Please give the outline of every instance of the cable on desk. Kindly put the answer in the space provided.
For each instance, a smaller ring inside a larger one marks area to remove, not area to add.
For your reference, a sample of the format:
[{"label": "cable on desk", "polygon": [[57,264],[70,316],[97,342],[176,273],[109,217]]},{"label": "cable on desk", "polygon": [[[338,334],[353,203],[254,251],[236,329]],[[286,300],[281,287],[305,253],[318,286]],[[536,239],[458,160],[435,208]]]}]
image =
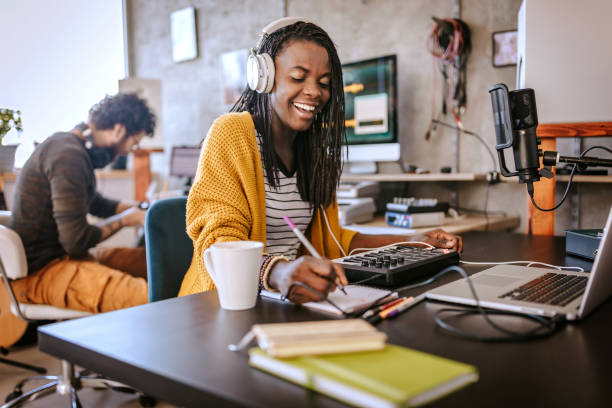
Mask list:
[{"label": "cable on desk", "polygon": [[428,243],[420,241],[404,241],[402,242],[397,242],[390,244],[378,247],[370,248],[355,248],[349,252],[349,256],[351,256],[355,251],[359,251],[380,250],[393,247],[400,245],[409,245],[416,244],[423,245],[430,249],[435,249],[435,246],[432,245]]},{"label": "cable on desk", "polygon": [[[564,320],[564,316],[556,316],[550,319],[535,315],[518,313],[509,311],[501,311],[486,309],[482,307],[471,280],[465,271],[460,266],[450,266],[441,271],[438,275],[442,275],[449,272],[454,271],[460,274],[467,282],[476,304],[475,308],[461,307],[439,309],[435,314],[434,318],[436,325],[444,331],[453,335],[472,340],[487,342],[500,342],[523,341],[546,337],[553,334]],[[449,321],[441,316],[449,313],[453,313],[455,318],[477,314],[481,314],[487,323],[503,335],[499,336],[484,336],[459,329],[448,322]],[[533,321],[540,324],[532,329],[520,332],[506,328],[492,321],[489,316],[498,315],[513,316]]]},{"label": "cable on desk", "polygon": [[528,264],[525,266],[530,267],[534,265],[539,265],[548,267],[563,271],[564,270],[580,272],[584,272],[584,268],[573,266],[561,266],[553,265],[541,262],[533,261],[518,261],[496,262],[474,262],[461,260],[460,263],[468,265],[503,265],[524,264]]}]

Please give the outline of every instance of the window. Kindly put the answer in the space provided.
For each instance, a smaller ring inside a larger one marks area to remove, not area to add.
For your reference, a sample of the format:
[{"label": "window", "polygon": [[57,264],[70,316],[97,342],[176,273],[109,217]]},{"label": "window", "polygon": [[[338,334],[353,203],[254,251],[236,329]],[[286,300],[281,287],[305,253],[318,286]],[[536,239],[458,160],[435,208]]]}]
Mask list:
[{"label": "window", "polygon": [[41,142],[54,132],[70,130],[76,123],[86,120],[89,108],[108,94],[117,93],[119,80],[125,76],[123,17],[122,0],[67,0],[57,1],[22,0],[6,3],[2,8],[2,23],[0,29],[3,51],[3,62],[0,66],[0,106],[21,110],[24,129],[20,139],[13,133],[6,140],[10,143],[22,143],[17,153],[15,166],[21,167],[32,152],[34,142]]}]

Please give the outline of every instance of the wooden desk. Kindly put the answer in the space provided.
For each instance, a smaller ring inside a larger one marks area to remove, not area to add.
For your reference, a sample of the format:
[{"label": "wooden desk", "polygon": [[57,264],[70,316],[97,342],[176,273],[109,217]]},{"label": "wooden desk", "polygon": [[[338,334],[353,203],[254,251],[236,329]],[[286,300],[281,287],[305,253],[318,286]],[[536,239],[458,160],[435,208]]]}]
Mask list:
[{"label": "wooden desk", "polygon": [[[341,403],[247,366],[247,354],[230,352],[226,345],[236,342],[255,323],[325,319],[329,316],[299,307],[261,299],[254,309],[236,312],[220,310],[215,292],[208,292],[46,326],[39,328],[39,347],[43,351],[136,387],[146,393],[177,405],[189,407],[213,406],[234,407],[342,407]],[[390,342],[476,365],[480,374],[479,382],[433,403],[437,407],[491,406],[500,407],[609,406],[612,396],[608,378],[612,356],[610,345],[612,341],[612,301],[608,300],[581,322],[564,326],[551,337],[537,341],[502,344],[489,344],[464,340],[441,334],[434,324],[433,315],[442,304],[425,301],[395,319],[384,321],[378,327],[389,335]],[[529,259],[558,264],[585,265],[582,260],[564,255],[564,238],[505,233],[469,232],[464,235],[465,248],[464,259],[474,261]],[[436,285],[455,279],[445,275]],[[466,268],[470,274],[481,268]]]},{"label": "wooden desk", "polygon": [[[433,229],[440,228],[450,233],[457,234],[461,234],[470,231],[510,231],[516,228],[520,225],[520,216],[491,216],[487,217],[481,216],[469,215],[458,218],[446,217],[443,225],[434,227],[418,228],[414,229],[418,234]],[[383,214],[375,217],[372,221],[357,225],[376,227],[390,227],[385,221]],[[346,227],[350,229],[351,225]]]}]

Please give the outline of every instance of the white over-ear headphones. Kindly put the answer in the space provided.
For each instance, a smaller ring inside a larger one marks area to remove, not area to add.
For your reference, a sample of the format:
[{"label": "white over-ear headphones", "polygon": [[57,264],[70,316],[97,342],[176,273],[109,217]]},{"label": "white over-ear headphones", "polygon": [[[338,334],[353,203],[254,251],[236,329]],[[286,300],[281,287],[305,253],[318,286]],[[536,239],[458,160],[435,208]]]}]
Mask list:
[{"label": "white over-ear headphones", "polygon": [[[274,61],[268,53],[256,54],[255,49],[251,48],[247,63],[247,82],[250,89],[262,93],[270,93],[274,84],[275,70]],[[282,28],[293,24],[297,22],[312,22],[304,17],[287,17],[276,20],[264,27],[261,33],[261,37],[256,47],[258,50],[263,38]]]}]

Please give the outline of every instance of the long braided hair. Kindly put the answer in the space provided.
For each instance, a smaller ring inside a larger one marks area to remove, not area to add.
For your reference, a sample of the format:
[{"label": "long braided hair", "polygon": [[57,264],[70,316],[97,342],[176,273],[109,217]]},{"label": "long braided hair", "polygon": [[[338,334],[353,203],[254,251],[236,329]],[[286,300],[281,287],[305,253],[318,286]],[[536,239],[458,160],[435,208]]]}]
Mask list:
[{"label": "long braided hair", "polygon": [[[293,149],[295,159],[297,184],[302,200],[308,202],[315,208],[322,206],[326,207],[333,202],[342,169],[342,145],[346,140],[344,117],[344,95],[341,64],[334,44],[328,34],[314,23],[298,22],[264,36],[256,53],[268,53],[273,59],[293,40],[304,40],[314,42],[327,50],[329,61],[331,78],[330,87],[330,99],[324,108],[317,113],[310,128],[297,134],[294,140]],[[253,117],[256,129],[262,137],[262,149],[263,163],[269,185],[275,188],[279,185],[278,160],[275,153],[271,125],[273,112],[269,94],[261,94],[247,87],[239,99],[232,108],[232,112],[248,111]]]}]

